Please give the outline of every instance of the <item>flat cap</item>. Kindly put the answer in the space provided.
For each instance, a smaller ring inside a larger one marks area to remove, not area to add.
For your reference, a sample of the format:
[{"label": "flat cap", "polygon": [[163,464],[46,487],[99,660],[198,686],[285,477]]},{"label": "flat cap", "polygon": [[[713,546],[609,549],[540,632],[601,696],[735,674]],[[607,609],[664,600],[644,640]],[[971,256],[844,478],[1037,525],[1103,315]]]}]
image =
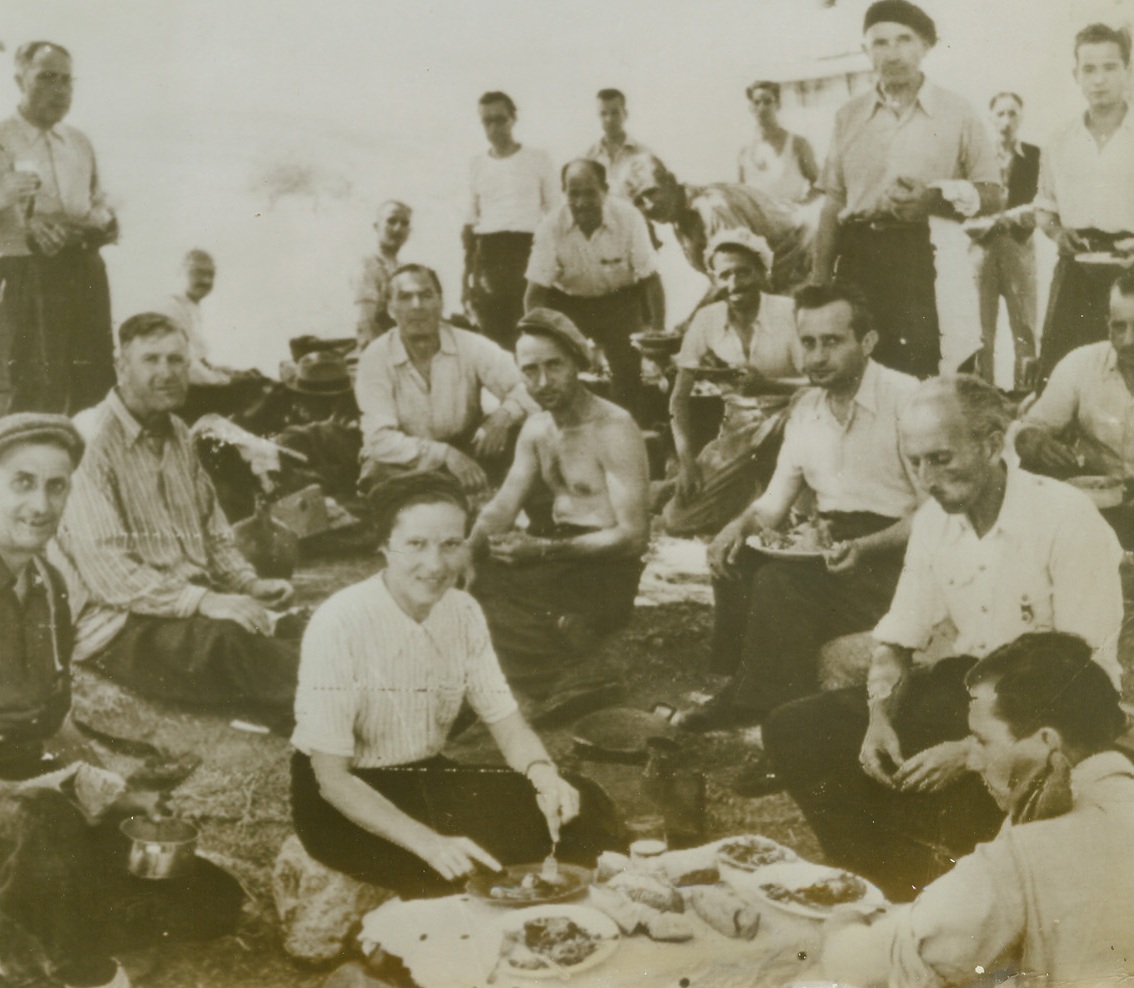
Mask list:
[{"label": "flat cap", "polygon": [[766,273],[771,273],[774,260],[774,254],[766,239],[745,228],[733,228],[718,231],[709,241],[704,254],[705,269],[711,269],[711,257],[723,247],[732,247],[741,249],[759,258],[763,265]]},{"label": "flat cap", "polygon": [[907,0],[878,0],[866,10],[863,27],[864,32],[877,23],[885,22],[902,24],[912,29],[930,46],[936,45],[938,39],[935,22],[924,10]]},{"label": "flat cap", "polygon": [[571,319],[558,311],[546,308],[534,308],[524,315],[518,323],[517,328],[521,334],[527,332],[533,335],[549,337],[559,343],[575,360],[581,369],[588,370],[593,366],[591,345]]},{"label": "flat cap", "polygon": [[84,450],[84,441],[70,419],[63,415],[29,412],[22,412],[0,417],[0,456],[15,446],[30,443],[50,443],[58,445],[67,451],[74,465],[78,465]]}]

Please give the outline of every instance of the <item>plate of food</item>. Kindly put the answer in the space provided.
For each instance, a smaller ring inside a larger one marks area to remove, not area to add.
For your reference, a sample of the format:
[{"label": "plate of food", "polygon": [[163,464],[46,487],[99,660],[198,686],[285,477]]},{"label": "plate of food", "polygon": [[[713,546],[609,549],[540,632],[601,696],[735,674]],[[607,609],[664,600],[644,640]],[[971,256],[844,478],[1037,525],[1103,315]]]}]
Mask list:
[{"label": "plate of food", "polygon": [[639,351],[648,355],[652,354],[669,355],[677,353],[682,345],[683,337],[680,333],[651,331],[647,332],[639,332],[631,334],[631,341]]},{"label": "plate of food", "polygon": [[859,903],[881,905],[886,903],[885,897],[878,888],[857,875],[838,869],[802,861],[794,861],[769,866],[760,872],[758,883],[750,888],[759,898],[781,910],[810,918],[825,919],[839,906]]},{"label": "plate of food", "polygon": [[492,974],[505,973],[535,979],[555,978],[565,979],[601,964],[617,949],[620,935],[617,923],[597,909],[574,905],[545,905],[516,911],[502,926],[502,939],[496,969]]},{"label": "plate of food", "polygon": [[559,862],[556,875],[544,875],[542,863],[509,866],[499,873],[481,872],[473,875],[467,882],[466,889],[471,896],[491,904],[514,908],[561,902],[580,897],[585,894],[593,875],[588,869]]},{"label": "plate of food", "polygon": [[816,560],[823,558],[826,552],[832,548],[834,544],[825,525],[807,521],[786,532],[766,530],[748,537],[745,543],[751,548],[775,559]]},{"label": "plate of food", "polygon": [[770,865],[798,860],[796,854],[788,848],[768,838],[758,835],[744,835],[726,840],[717,846],[716,855],[718,863],[723,866],[746,872],[752,872]]},{"label": "plate of food", "polygon": [[1097,508],[1101,510],[1117,507],[1122,504],[1125,496],[1125,486],[1122,480],[1104,475],[1083,475],[1069,478],[1067,482],[1083,491],[1088,495]]}]

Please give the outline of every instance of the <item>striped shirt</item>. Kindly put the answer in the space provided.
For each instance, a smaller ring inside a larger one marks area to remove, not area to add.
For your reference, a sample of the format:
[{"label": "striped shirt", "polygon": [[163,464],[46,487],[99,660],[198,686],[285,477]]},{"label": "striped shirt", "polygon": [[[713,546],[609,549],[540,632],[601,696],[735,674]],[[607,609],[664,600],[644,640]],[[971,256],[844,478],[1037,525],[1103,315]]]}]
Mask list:
[{"label": "striped shirt", "polygon": [[91,412],[87,451],[73,477],[72,490],[53,548],[52,559],[67,577],[76,624],[75,660],[85,659],[107,645],[120,632],[130,613],[161,617],[187,617],[194,614],[207,591],[242,592],[256,579],[254,570],[237,549],[212,484],[194,452],[188,428],[177,416],[170,416],[171,434],[160,441],[141,427],[114,390]]},{"label": "striped shirt", "polygon": [[398,766],[422,760],[439,754],[465,697],[484,723],[495,724],[517,710],[517,704],[500,669],[481,608],[468,593],[449,590],[420,624],[407,615],[392,598],[381,573],[334,594],[315,612],[303,638],[295,708],[296,726],[291,743],[306,755],[316,752],[350,758],[355,768]]}]

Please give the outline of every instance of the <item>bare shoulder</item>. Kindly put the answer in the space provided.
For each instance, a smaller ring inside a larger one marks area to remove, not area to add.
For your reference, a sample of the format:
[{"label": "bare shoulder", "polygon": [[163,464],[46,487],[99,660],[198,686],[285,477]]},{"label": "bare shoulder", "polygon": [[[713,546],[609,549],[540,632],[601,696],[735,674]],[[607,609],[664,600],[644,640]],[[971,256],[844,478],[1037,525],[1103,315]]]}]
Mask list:
[{"label": "bare shoulder", "polygon": [[642,432],[630,413],[616,404],[601,398],[596,400],[594,412],[588,423],[601,437],[603,441],[600,448],[606,451],[615,451],[624,455],[629,448],[638,448],[645,449],[645,440]]}]

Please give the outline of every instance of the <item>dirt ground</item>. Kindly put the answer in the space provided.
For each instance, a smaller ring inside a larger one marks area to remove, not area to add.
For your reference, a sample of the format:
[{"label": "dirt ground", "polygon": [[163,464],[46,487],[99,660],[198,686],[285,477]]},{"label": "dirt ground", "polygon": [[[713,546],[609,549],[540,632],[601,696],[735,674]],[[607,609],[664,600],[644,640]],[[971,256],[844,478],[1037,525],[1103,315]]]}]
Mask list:
[{"label": "dirt ground", "polygon": [[[279,848],[291,831],[288,804],[288,744],[281,738],[236,730],[227,719],[177,711],[145,703],[80,670],[77,676],[77,712],[91,724],[114,734],[144,739],[174,752],[192,751],[204,757],[203,765],[174,793],[173,808],[201,827],[201,850],[239,876],[250,897],[238,933],[207,944],[169,945],[137,959],[133,972],[135,984],[149,988],[185,988],[289,986],[316,988],[327,974],[298,964],[284,953],[270,890],[271,867]],[[719,683],[706,671],[711,620],[711,596],[702,545],[663,537],[655,542],[631,626],[605,643],[593,662],[627,685],[626,706],[649,710],[657,701],[683,707],[695,692],[714,688]],[[679,764],[706,777],[705,839],[732,833],[760,832],[782,841],[815,860],[822,858],[813,836],[792,802],[783,794],[749,801],[729,792],[726,782],[753,747],[743,735],[720,733],[682,739]],[[372,554],[356,551],[348,557],[311,559],[295,576],[300,603],[316,604],[335,590],[371,574],[376,566]],[[623,806],[640,777],[640,768],[579,761],[573,747],[568,724],[541,732],[556,758],[593,776]],[[475,726],[461,737],[453,753],[463,759],[487,761],[495,754],[483,730]],[[111,764],[123,757],[107,753]]]}]

